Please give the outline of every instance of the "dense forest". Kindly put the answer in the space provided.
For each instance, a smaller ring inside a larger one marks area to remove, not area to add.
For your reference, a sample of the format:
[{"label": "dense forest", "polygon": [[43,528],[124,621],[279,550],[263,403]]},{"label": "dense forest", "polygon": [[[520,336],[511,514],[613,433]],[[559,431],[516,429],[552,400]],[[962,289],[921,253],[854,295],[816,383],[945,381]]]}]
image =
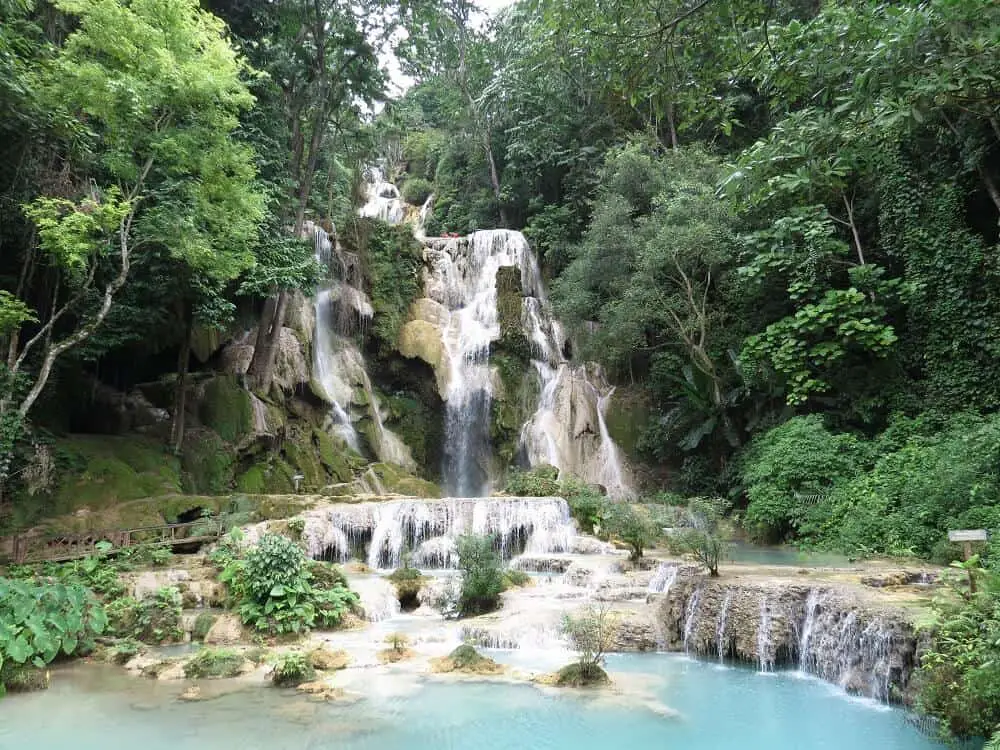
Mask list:
[{"label": "dense forest", "polygon": [[[617,0],[520,0],[489,18],[467,0],[287,0],[281,3],[227,0],[0,0],[0,510],[37,503],[65,459],[50,448],[59,434],[98,431],[81,395],[156,379],[167,385],[170,450],[185,453],[188,380],[224,337],[255,325],[253,354],[241,386],[264,397],[272,390],[282,327],[296,292],[312,293],[323,272],[302,232],[307,220],[367,238],[366,279],[377,311],[391,312],[364,335],[389,344],[417,284],[401,238],[356,222],[364,166],[379,163],[413,206],[434,196],[428,235],[501,227],[523,230],[537,252],[557,311],[570,332],[575,358],[598,361],[617,387],[615,436],[642,471],[642,494],[661,503],[689,496],[724,497],[750,538],[866,554],[917,556],[946,563],[958,556],[944,534],[953,528],[1000,529],[1000,4],[969,0]],[[390,51],[413,86],[393,100],[384,56]],[[995,718],[989,705],[959,733],[986,733]],[[983,606],[996,622],[996,597]]]}]

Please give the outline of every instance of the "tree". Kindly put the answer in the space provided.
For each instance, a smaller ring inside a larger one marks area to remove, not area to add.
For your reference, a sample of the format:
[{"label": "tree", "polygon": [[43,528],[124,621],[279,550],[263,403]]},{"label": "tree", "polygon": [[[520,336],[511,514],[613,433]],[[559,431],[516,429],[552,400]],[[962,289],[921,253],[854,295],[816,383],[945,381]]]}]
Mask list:
[{"label": "tree", "polygon": [[577,687],[605,683],[609,680],[603,668],[605,654],[614,647],[618,631],[618,619],[613,612],[611,602],[601,601],[589,605],[577,613],[563,616],[562,631],[569,639],[572,648],[578,652],[578,659],[576,663],[563,668],[558,674],[558,685]]},{"label": "tree", "polygon": [[493,540],[490,536],[464,535],[459,538],[457,545],[461,575],[461,587],[458,603],[458,612],[462,616],[482,614],[496,609],[500,601],[500,596],[504,590],[503,573],[500,558],[493,546]]},{"label": "tree", "polygon": [[[230,137],[237,126],[239,113],[253,103],[242,79],[248,71],[224,39],[222,23],[187,0],[168,0],[167,4],[139,1],[126,7],[112,0],[65,0],[58,9],[75,17],[78,25],[55,52],[51,65],[38,69],[32,82],[37,104],[62,126],[61,139],[49,148],[66,166],[56,195],[40,195],[22,208],[34,227],[34,239],[22,253],[17,291],[2,298],[7,349],[3,374],[4,395],[0,399],[0,422],[6,426],[0,451],[0,484],[5,480],[17,430],[45,388],[57,359],[92,336],[106,320],[139,254],[154,245],[165,246],[172,258],[211,280],[231,280],[253,262],[248,246],[261,216],[262,199],[254,184],[253,152]],[[46,277],[48,299],[29,302],[31,278]]]},{"label": "tree", "polygon": [[631,503],[623,502],[613,502],[606,505],[601,521],[601,531],[609,537],[619,539],[630,547],[630,560],[636,563],[643,555],[644,548],[651,546],[661,534],[660,526],[647,510]]},{"label": "tree", "polygon": [[717,498],[696,497],[689,499],[686,514],[686,525],[670,534],[671,545],[680,552],[690,554],[708,569],[710,576],[717,577],[719,564],[726,550],[727,543],[720,523],[730,507],[730,502]]},{"label": "tree", "polygon": [[[360,109],[382,95],[384,82],[374,46],[391,28],[383,22],[382,3],[378,0],[355,3],[344,0],[297,0],[285,3],[244,3],[217,0],[211,6],[229,21],[251,60],[268,75],[257,91],[261,106],[254,124],[271,166],[269,178],[276,190],[272,231],[290,232],[293,238],[300,237],[316,191],[316,179],[328,160],[331,138],[348,128],[360,115]],[[279,339],[291,293],[304,280],[300,274],[275,273],[259,322],[253,356],[246,375],[250,388],[265,392],[270,389]],[[258,43],[261,27],[267,32],[267,43]]]}]

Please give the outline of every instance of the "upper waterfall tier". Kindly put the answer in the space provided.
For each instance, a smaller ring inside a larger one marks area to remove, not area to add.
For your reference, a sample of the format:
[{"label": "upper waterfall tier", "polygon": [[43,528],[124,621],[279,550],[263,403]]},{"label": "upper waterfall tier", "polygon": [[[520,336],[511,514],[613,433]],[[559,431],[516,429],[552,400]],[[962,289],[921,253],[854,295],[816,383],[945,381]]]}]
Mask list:
[{"label": "upper waterfall tier", "polygon": [[393,184],[385,180],[381,169],[371,166],[366,172],[365,190],[366,202],[361,208],[359,213],[362,217],[375,218],[391,224],[401,224],[406,216],[406,205],[401,199],[398,188]]},{"label": "upper waterfall tier", "polygon": [[313,351],[313,387],[316,394],[331,405],[331,431],[343,439],[355,451],[362,452],[358,425],[362,426],[372,452],[381,461],[397,464],[411,470],[416,468],[409,449],[402,440],[383,424],[383,409],[367,371],[362,354],[350,335],[366,328],[374,314],[371,302],[361,287],[360,263],[355,254],[347,252],[319,226],[308,224],[305,231],[312,233],[317,259],[328,272],[329,278],[316,294]]},{"label": "upper waterfall tier", "polygon": [[612,496],[630,495],[629,473],[604,421],[604,412],[612,392],[597,365],[573,365],[566,359],[566,338],[548,300],[536,257],[522,233],[509,230],[488,230],[457,238],[426,240],[425,299],[414,306],[404,339],[430,326],[436,329],[441,341],[436,367],[439,387],[447,408],[444,476],[447,489],[456,494],[486,495],[492,466],[489,426],[499,376],[490,361],[491,347],[504,335],[498,293],[501,271],[509,268],[517,282],[516,298],[520,300],[520,310],[513,311],[513,326],[527,343],[538,396],[533,412],[520,431],[521,450],[530,465],[550,464],[564,472],[604,486]]}]

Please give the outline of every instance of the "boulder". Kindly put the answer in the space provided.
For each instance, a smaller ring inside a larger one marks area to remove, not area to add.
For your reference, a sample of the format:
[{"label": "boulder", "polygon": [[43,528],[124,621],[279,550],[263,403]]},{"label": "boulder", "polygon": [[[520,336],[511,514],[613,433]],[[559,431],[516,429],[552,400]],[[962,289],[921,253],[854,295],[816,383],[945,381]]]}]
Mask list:
[{"label": "boulder", "polygon": [[351,658],[347,652],[343,650],[331,651],[325,647],[321,646],[308,654],[307,658],[311,666],[315,669],[323,671],[333,671],[346,668],[351,663]]},{"label": "boulder", "polygon": [[204,643],[211,645],[232,645],[240,643],[243,639],[244,633],[242,624],[237,615],[227,613],[219,616],[205,636]]}]

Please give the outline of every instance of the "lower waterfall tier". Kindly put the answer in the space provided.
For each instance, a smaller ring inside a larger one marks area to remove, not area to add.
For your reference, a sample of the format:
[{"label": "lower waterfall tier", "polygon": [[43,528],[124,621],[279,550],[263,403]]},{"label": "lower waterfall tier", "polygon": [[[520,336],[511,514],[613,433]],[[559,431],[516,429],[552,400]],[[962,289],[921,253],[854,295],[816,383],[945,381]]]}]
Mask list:
[{"label": "lower waterfall tier", "polygon": [[656,610],[663,648],[704,657],[756,664],[763,672],[778,668],[792,668],[842,686],[847,692],[893,703],[911,703],[913,673],[918,663],[920,641],[912,623],[903,611],[865,600],[855,588],[822,583],[811,585],[771,579],[730,581],[703,577],[694,567],[665,564],[654,578],[650,600]]}]

